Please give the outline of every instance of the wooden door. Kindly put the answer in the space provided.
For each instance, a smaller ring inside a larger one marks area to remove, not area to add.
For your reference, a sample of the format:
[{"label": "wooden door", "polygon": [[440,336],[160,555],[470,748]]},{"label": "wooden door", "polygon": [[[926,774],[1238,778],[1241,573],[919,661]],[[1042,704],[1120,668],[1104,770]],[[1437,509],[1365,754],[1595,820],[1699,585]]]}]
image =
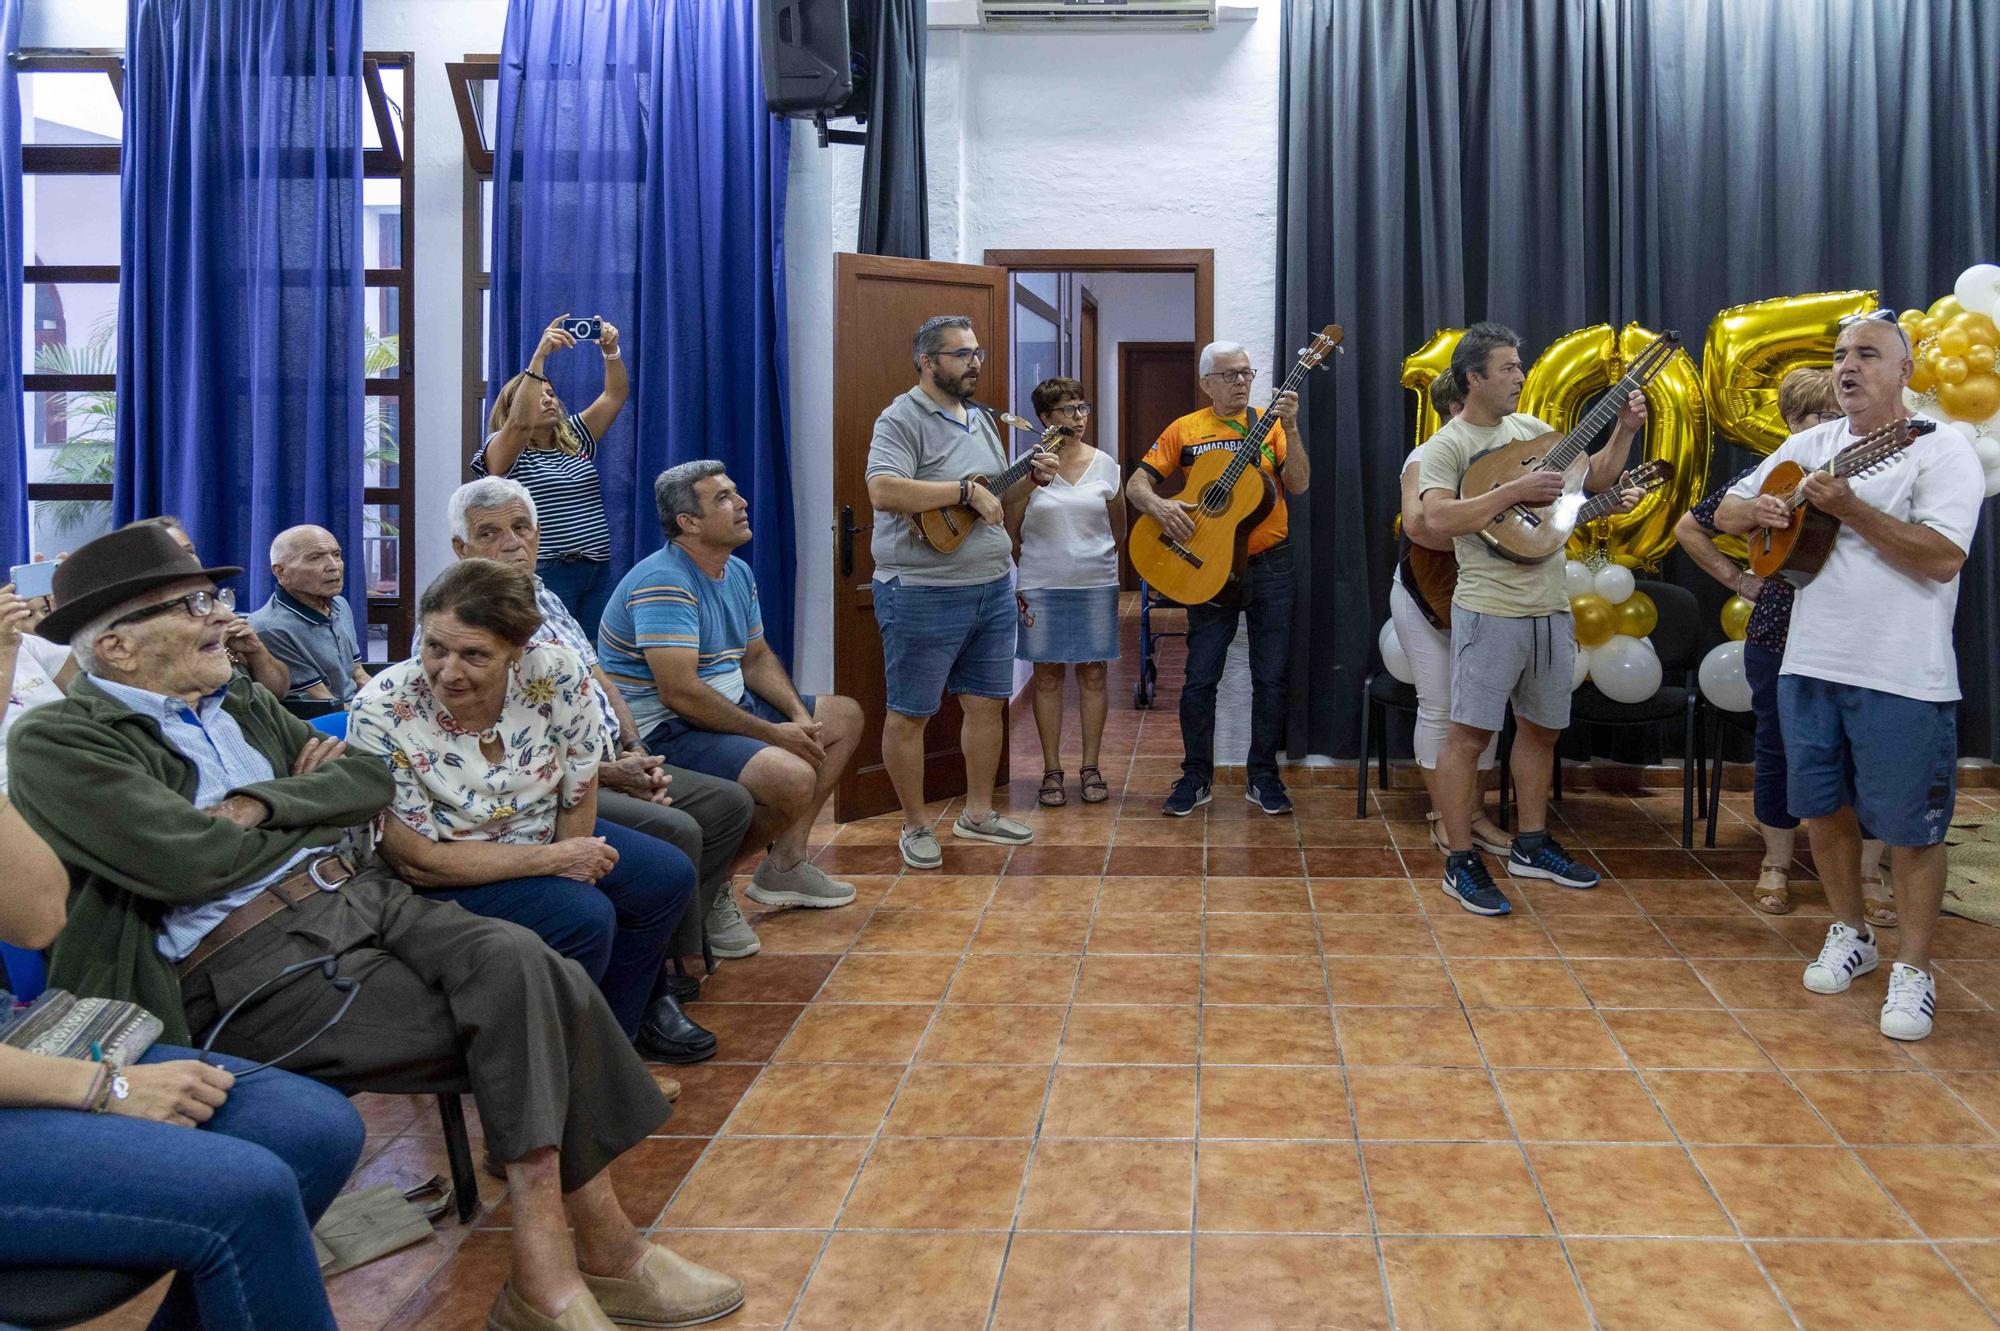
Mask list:
[{"label": "wooden door", "polygon": [[[1081,296],[1077,346],[1077,377],[1083,386],[1085,400],[1094,404],[1100,403],[1099,390],[1099,304],[1095,296],[1087,289],[1079,286]],[[1093,428],[1086,437],[1093,441],[1101,437]]]},{"label": "wooden door", "polygon": [[[1198,379],[1198,348],[1193,342],[1123,342],[1119,344],[1119,410],[1117,451],[1123,476],[1128,480],[1139,462],[1171,422],[1203,405]],[[1135,591],[1139,581],[1126,552],[1121,551],[1121,587]],[[1178,478],[1161,488],[1163,493],[1173,493],[1179,485]]]},{"label": "wooden door", "polygon": [[[966,314],[989,357],[981,375],[983,403],[1005,410],[1009,384],[1008,271],[1003,268],[842,253],[837,255],[833,340],[835,394],[833,464],[835,530],[833,643],[835,690],[858,701],[866,721],[858,750],[835,792],[834,817],[841,823],[890,811],[897,802],[881,757],[881,720],[887,711],[882,648],[873,608],[872,513],[867,496],[865,469],[874,422],[884,406],[916,383],[910,339],[926,318],[941,314]],[[948,695],[926,731],[925,797],[935,801],[965,793],[959,707]],[[1003,743],[998,785],[1008,781],[1007,751]],[[1009,438],[1010,453],[1020,441]]]}]

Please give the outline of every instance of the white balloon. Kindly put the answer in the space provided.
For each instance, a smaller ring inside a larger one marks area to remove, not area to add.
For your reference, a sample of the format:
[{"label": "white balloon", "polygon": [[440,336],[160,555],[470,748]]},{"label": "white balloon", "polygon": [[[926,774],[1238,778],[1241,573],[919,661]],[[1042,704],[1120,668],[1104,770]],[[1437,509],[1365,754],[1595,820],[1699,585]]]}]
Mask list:
[{"label": "white balloon", "polygon": [[1589,676],[1590,664],[1590,650],[1579,646],[1576,651],[1573,671],[1572,688],[1573,692],[1583,684]]},{"label": "white balloon", "polygon": [[1660,686],[1661,668],[1658,658],[1637,639],[1625,634],[1619,634],[1592,651],[1591,680],[1605,696],[1616,702],[1630,704],[1650,699]]},{"label": "white balloon", "polygon": [[1953,293],[1964,310],[1993,316],[2000,307],[2000,266],[1983,263],[1970,266],[1956,280]]},{"label": "white balloon", "polygon": [[1739,641],[1724,643],[1711,650],[1698,667],[1698,682],[1703,696],[1713,705],[1725,711],[1744,712],[1750,710],[1752,695],[1743,666],[1743,644]]},{"label": "white balloon", "polygon": [[2000,440],[1984,433],[1973,435],[1971,445],[1983,469],[1988,471],[2000,466]]},{"label": "white balloon", "polygon": [[1594,591],[1612,604],[1616,605],[1628,599],[1635,589],[1635,579],[1630,569],[1612,562],[1596,572],[1594,580]]},{"label": "white balloon", "polygon": [[1565,595],[1572,598],[1592,593],[1595,589],[1594,576],[1589,567],[1580,561],[1572,559],[1566,561],[1564,568]]},{"label": "white balloon", "polygon": [[1396,630],[1393,619],[1384,622],[1378,634],[1378,646],[1385,667],[1394,678],[1406,684],[1414,684],[1414,673]]}]

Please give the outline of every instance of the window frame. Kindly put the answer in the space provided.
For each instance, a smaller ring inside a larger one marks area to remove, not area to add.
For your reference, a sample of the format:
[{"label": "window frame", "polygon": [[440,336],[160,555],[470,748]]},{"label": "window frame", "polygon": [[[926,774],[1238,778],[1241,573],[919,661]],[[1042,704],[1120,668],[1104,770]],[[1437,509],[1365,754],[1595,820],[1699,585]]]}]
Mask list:
[{"label": "window frame", "polygon": [[[382,147],[363,151],[363,179],[395,179],[401,183],[397,267],[363,269],[364,300],[384,287],[396,291],[398,356],[395,376],[364,379],[364,395],[391,399],[396,403],[397,485],[389,487],[364,485],[363,505],[394,505],[397,516],[397,590],[395,596],[368,595],[366,625],[386,627],[390,660],[401,659],[399,645],[410,642],[414,627],[416,556],[412,525],[416,511],[416,448],[412,433],[416,418],[416,345],[410,334],[414,326],[415,154],[413,147],[416,70],[414,52],[368,51],[363,54],[363,86]],[[400,68],[404,74],[400,134],[395,133],[380,72],[384,64]],[[356,462],[367,479],[364,457]]]},{"label": "window frame", "polygon": [[487,384],[482,364],[486,326],[483,307],[492,277],[482,258],[482,187],[494,179],[494,153],[478,114],[480,83],[499,80],[499,54],[469,54],[461,61],[447,63],[446,69],[460,125],[464,157],[462,225],[462,346],[461,367],[463,411],[462,434],[462,475],[470,479],[472,459],[483,440]]}]

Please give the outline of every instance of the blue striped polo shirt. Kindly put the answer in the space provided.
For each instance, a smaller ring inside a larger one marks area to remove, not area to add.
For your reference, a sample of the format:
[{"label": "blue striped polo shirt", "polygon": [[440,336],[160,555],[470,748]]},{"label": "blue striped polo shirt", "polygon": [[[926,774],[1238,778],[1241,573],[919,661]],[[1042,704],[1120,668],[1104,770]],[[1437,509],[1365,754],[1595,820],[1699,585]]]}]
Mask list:
[{"label": "blue striped polo shirt", "polygon": [[748,644],[764,635],[755,579],[749,565],[733,556],[728,559],[721,579],[709,577],[677,544],[670,543],[637,564],[618,585],[600,622],[598,645],[600,665],[626,699],[642,736],[675,715],[660,700],[645,653],[648,648],[692,649],[697,652],[697,676],[731,702],[741,702],[745,689],[741,665]]}]

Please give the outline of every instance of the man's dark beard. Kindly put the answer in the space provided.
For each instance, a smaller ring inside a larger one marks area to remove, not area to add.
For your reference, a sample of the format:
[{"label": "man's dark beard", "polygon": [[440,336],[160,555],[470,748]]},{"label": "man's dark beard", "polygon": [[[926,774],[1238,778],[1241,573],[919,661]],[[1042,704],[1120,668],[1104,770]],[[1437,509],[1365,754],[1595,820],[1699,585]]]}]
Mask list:
[{"label": "man's dark beard", "polygon": [[968,385],[968,380],[977,378],[973,370],[961,370],[953,379],[946,379],[937,375],[934,380],[939,388],[963,401],[973,399],[977,390],[976,381]]}]

